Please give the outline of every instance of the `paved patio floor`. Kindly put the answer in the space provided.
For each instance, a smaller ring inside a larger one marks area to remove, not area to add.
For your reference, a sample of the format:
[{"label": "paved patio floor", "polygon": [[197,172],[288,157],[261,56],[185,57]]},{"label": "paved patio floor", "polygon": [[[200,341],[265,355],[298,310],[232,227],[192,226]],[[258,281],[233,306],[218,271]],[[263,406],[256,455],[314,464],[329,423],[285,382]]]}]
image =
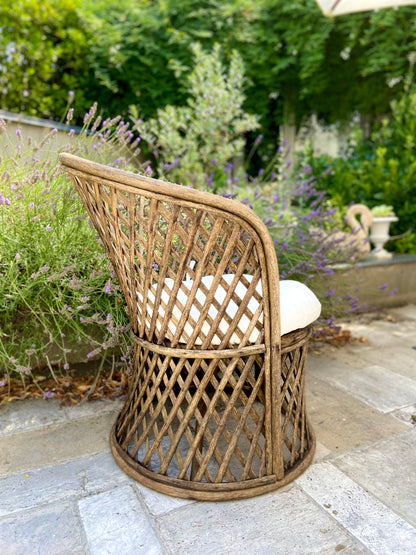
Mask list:
[{"label": "paved patio floor", "polygon": [[136,483],[123,473],[112,459],[108,444],[108,434],[122,402],[105,400],[71,408],[60,406],[59,402],[26,400],[0,409],[0,554],[99,554],[198,554],[326,554],[339,553],[416,554],[416,430],[413,418],[416,413],[416,305],[390,311],[391,318],[364,324],[357,322],[348,326],[355,336],[368,339],[342,348],[325,347],[320,354],[312,352],[309,359],[307,398],[308,411],[319,444],[314,462],[302,476],[281,490],[255,498],[236,502],[208,503],[186,501],[158,494]]}]

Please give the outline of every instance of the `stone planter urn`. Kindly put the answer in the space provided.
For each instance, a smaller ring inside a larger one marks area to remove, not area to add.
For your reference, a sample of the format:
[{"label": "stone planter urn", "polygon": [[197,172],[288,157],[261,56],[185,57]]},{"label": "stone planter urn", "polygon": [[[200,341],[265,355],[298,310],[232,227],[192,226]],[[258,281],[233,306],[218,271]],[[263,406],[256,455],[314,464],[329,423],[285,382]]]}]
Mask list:
[{"label": "stone planter urn", "polygon": [[375,248],[370,252],[370,257],[374,259],[389,259],[392,257],[392,253],[388,252],[384,247],[385,243],[387,243],[390,238],[390,223],[398,221],[397,217],[393,215],[388,216],[374,216],[372,225],[371,226],[371,230],[370,239]]}]

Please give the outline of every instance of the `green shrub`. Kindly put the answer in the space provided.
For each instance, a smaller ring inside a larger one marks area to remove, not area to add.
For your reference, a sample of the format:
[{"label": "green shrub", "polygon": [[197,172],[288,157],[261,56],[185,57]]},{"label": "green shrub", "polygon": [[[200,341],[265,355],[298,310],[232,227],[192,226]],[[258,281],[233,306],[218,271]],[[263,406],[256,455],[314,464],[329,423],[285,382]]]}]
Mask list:
[{"label": "green shrub", "polygon": [[392,206],[384,205],[376,205],[378,206],[374,206],[371,210],[373,217],[393,217],[396,215]]},{"label": "green shrub", "polygon": [[85,67],[85,58],[89,48],[89,37],[87,32],[83,30],[83,20],[79,10],[83,2],[79,0],[17,0],[13,2],[0,2],[0,108],[39,117],[58,119],[64,112],[68,90],[77,90],[77,105],[85,110],[93,103],[84,98],[90,88],[87,83],[91,77]]},{"label": "green shrub", "polygon": [[241,158],[245,145],[245,133],[255,130],[259,125],[255,116],[247,113],[243,110],[244,94],[244,70],[241,56],[234,50],[228,68],[223,64],[220,45],[215,46],[211,53],[204,52],[198,43],[193,46],[194,60],[194,68],[187,77],[188,100],[185,106],[174,106],[170,105],[158,110],[156,118],[145,121],[140,119],[136,108],[132,107],[135,128],[146,143],[148,151],[154,155],[155,160],[154,167],[159,177],[167,176],[172,181],[202,188],[210,183],[213,192],[224,190],[227,185],[227,176],[224,168],[237,157]]},{"label": "green shrub", "polygon": [[310,153],[306,158],[317,178],[319,188],[326,191],[335,204],[340,207],[353,203],[363,203],[372,208],[381,204],[391,206],[400,220],[392,225],[392,235],[410,232],[403,240],[390,242],[390,248],[400,252],[416,253],[416,204],[416,192],[416,87],[409,83],[400,99],[392,103],[392,119],[383,119],[369,140],[365,140],[361,132],[357,131],[351,144],[348,155],[344,158],[331,158],[327,156],[315,157]]}]

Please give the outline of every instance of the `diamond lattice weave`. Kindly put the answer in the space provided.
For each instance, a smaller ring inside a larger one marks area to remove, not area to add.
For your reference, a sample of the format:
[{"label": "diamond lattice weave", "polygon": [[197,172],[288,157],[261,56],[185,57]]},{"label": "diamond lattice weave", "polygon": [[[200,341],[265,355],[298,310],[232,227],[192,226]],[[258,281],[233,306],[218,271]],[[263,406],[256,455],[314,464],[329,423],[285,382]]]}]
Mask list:
[{"label": "diamond lattice weave", "polygon": [[294,329],[282,334],[278,269],[273,243],[263,223],[246,207],[228,199],[112,169],[68,155],[61,155],[62,166],[71,176],[112,262],[125,297],[131,321],[134,346],[134,362],[127,397],[111,434],[111,450],[119,465],[141,483],[165,493],[188,498],[218,500],[247,497],[277,488],[296,477],[310,462],[314,451],[315,440],[307,418],[304,399],[305,366],[310,329],[306,326],[318,316],[320,305],[313,293],[306,289],[313,306],[309,313],[298,292],[282,301]]}]

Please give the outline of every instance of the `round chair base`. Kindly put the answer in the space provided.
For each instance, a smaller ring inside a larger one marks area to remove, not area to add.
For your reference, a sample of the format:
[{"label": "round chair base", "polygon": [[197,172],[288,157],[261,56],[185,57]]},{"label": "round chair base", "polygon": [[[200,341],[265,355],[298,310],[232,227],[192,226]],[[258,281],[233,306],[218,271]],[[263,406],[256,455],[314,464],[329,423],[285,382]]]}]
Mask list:
[{"label": "round chair base", "polygon": [[136,340],[135,361],[125,404],[118,417],[111,434],[111,447],[114,458],[124,471],[139,482],[162,493],[189,499],[214,501],[247,498],[274,490],[285,485],[302,473],[311,462],[315,449],[315,438],[307,417],[304,397],[305,387],[305,366],[310,329],[306,328],[282,336],[278,388],[273,395],[272,381],[267,376],[267,354],[260,345],[237,351],[187,352]]},{"label": "round chair base", "polygon": [[116,423],[110,434],[110,445],[113,456],[120,468],[128,475],[139,483],[160,493],[180,498],[199,501],[227,501],[244,499],[268,493],[286,485],[303,473],[313,460],[316,444],[314,433],[310,427],[311,439],[311,445],[307,454],[287,472],[282,480],[278,480],[273,476],[239,482],[213,484],[211,483],[197,483],[163,476],[147,469],[134,460],[120,448],[116,438]]}]

